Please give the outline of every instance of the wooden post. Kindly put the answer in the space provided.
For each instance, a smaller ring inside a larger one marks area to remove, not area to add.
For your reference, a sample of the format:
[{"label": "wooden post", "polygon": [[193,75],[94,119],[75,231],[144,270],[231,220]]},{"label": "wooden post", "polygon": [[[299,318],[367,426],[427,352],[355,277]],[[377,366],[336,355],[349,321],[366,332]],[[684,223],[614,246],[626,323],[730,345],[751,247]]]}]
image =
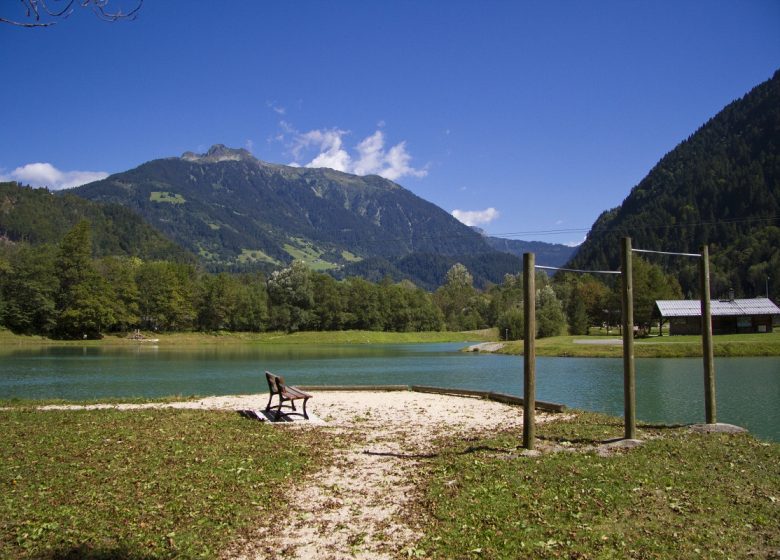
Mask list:
[{"label": "wooden post", "polygon": [[524,253],[524,374],[524,390],[523,447],[529,450],[534,449],[535,431],[535,339],[536,329],[535,306],[535,253]]},{"label": "wooden post", "polygon": [[716,402],[715,379],[712,334],[709,271],[708,246],[704,245],[701,250],[701,276],[700,280],[701,288],[702,343],[704,370],[705,405],[706,423],[711,424],[716,423]]},{"label": "wooden post", "polygon": [[624,375],[624,407],[625,439],[636,439],[635,388],[634,339],[633,327],[634,323],[633,304],[632,258],[631,243],[631,238],[624,237],[621,244],[621,258],[622,266],[621,270],[622,284],[622,328]]}]

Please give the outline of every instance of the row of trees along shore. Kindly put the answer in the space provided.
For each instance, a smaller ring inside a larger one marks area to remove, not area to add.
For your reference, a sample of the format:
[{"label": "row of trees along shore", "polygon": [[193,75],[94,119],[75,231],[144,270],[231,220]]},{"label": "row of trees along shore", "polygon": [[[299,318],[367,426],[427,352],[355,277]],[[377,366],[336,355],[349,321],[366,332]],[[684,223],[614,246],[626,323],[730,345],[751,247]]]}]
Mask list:
[{"label": "row of trees along shore", "polygon": [[[456,263],[448,272],[443,285],[431,294],[407,281],[373,283],[357,277],[339,281],[326,274],[313,272],[299,260],[267,277],[262,274],[206,274],[193,265],[161,261],[143,261],[136,257],[93,257],[90,223],[84,220],[72,228],[58,245],[0,244],[0,324],[19,334],[39,334],[67,339],[100,337],[103,333],[126,332],[137,328],[155,331],[273,331],[326,330],[427,331],[448,330],[459,331],[498,327],[503,338],[519,339],[523,331],[523,274],[507,275],[502,283],[479,292],[465,266]],[[616,324],[620,315],[619,286],[610,286],[593,276],[559,275],[553,281],[541,272],[537,278],[537,324],[539,337],[569,333],[585,334],[589,325]],[[660,268],[637,258],[634,265],[635,315],[638,323],[650,324],[654,299],[680,298],[682,294],[677,280],[664,274]]]}]

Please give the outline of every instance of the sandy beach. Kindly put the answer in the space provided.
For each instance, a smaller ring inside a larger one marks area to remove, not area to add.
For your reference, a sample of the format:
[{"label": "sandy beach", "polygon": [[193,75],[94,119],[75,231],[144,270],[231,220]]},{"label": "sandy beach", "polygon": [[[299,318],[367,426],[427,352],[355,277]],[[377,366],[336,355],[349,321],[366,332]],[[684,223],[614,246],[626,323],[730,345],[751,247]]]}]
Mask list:
[{"label": "sandy beach", "polygon": [[[412,550],[419,536],[413,516],[405,515],[416,494],[415,474],[420,462],[436,452],[433,443],[436,437],[444,435],[466,439],[484,436],[507,428],[522,433],[522,408],[482,399],[404,391],[379,392],[369,391],[316,391],[308,404],[311,420],[273,423],[274,429],[290,430],[307,429],[324,430],[343,441],[343,447],[335,450],[333,460],[308,480],[300,481],[291,509],[253,529],[249,536],[223,551],[222,558],[252,559],[269,558],[342,558],[383,559]],[[102,408],[137,409],[166,407],[211,410],[263,410],[269,395],[262,394],[219,396],[181,402],[140,404],[51,405],[44,409]],[[537,413],[537,422],[544,422],[562,415]]]}]

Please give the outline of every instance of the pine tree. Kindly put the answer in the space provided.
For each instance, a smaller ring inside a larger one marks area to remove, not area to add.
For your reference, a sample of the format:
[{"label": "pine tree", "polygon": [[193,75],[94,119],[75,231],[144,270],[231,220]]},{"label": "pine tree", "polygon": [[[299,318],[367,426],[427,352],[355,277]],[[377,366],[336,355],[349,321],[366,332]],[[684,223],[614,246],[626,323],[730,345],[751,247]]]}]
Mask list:
[{"label": "pine tree", "polygon": [[57,330],[60,335],[70,338],[98,338],[102,329],[111,326],[114,320],[113,316],[111,287],[98,273],[92,261],[91,225],[85,220],[80,222],[67,233],[60,245],[55,262],[55,269],[60,285],[57,301],[58,316],[57,321]]},{"label": "pine tree", "polygon": [[54,274],[54,256],[50,248],[46,246],[35,248],[21,246],[10,256],[1,276],[0,285],[0,294],[4,302],[0,311],[0,319],[5,326],[15,332],[27,334],[48,334],[54,329],[56,322],[56,299],[58,282]]},{"label": "pine tree", "polygon": [[571,300],[569,318],[569,330],[572,335],[583,335],[588,333],[588,318],[585,305],[582,299],[578,297],[575,297]]}]

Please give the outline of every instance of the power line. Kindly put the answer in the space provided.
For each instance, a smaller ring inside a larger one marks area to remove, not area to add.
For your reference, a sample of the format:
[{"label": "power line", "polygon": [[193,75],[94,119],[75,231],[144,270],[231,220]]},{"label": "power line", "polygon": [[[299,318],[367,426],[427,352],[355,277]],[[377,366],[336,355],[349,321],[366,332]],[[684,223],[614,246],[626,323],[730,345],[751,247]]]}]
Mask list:
[{"label": "power line", "polygon": [[[730,224],[741,224],[768,223],[780,220],[780,216],[760,218],[740,218],[672,224],[656,225],[646,225],[611,227],[579,228],[567,228],[544,230],[533,230],[502,233],[485,233],[486,236],[501,238],[511,241],[513,237],[518,237],[532,235],[556,235],[589,232],[591,233],[632,235],[639,231],[678,230],[692,228]],[[420,247],[414,247],[421,243],[437,244],[442,242],[460,239],[465,239],[472,236],[465,233],[432,234],[422,235],[411,230],[408,236],[375,235],[370,237],[371,242],[398,243],[406,244],[420,252]],[[436,250],[430,246],[422,249],[423,252]],[[342,234],[349,233],[351,229],[341,230]],[[535,242],[525,239],[517,239],[531,243]],[[316,242],[332,242],[316,240]]]},{"label": "power line", "polygon": [[536,234],[536,235],[547,234],[551,235],[571,233],[578,233],[590,231],[590,228],[571,228],[567,229],[543,230],[533,230],[517,232],[501,233],[491,233],[487,235],[495,237],[503,237],[503,238],[515,236],[529,235]]},{"label": "power line", "polygon": [[[611,227],[577,228],[540,230],[533,230],[499,233],[484,233],[487,236],[511,240],[517,237],[532,235],[555,235],[579,233],[608,233],[629,235],[638,231],[680,230],[680,229],[731,224],[758,223],[780,221],[780,216],[762,218],[738,218],[719,220],[659,225],[646,225]],[[374,242],[399,242],[414,245],[420,242],[435,242],[471,237],[465,233],[459,234],[421,235],[410,230],[409,236],[399,237],[401,236],[377,235],[371,237]],[[535,241],[524,239],[517,239],[531,243]],[[346,233],[352,230],[341,230],[341,233]]]},{"label": "power line", "polygon": [[680,256],[697,257],[701,258],[701,254],[695,253],[666,252],[632,248],[632,252],[647,253],[666,255]]},{"label": "power line", "polygon": [[605,274],[621,274],[620,271],[587,270],[573,269],[558,267],[535,265],[535,268],[568,272],[584,273]]},{"label": "power line", "polygon": [[489,236],[508,238],[517,236],[536,235],[554,235],[570,233],[595,232],[603,233],[604,232],[628,232],[636,230],[657,230],[680,229],[693,227],[710,226],[729,224],[760,222],[770,222],[780,220],[780,216],[775,216],[771,217],[737,218],[684,223],[659,225],[652,226],[652,225],[609,227],[578,228],[540,230],[532,230],[501,233],[490,233]]}]

